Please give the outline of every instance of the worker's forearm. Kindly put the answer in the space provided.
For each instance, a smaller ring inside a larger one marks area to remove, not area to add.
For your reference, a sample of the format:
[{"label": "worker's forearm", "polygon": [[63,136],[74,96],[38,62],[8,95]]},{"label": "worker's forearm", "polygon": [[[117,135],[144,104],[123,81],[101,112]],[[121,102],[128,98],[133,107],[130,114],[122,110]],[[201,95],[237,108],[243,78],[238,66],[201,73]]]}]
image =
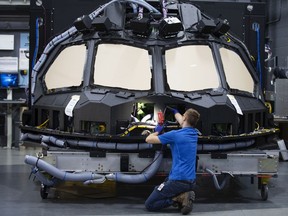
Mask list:
[{"label": "worker's forearm", "polygon": [[180,113],[176,113],[175,116],[175,118],[180,125],[182,125],[183,121],[183,117]]},{"label": "worker's forearm", "polygon": [[158,139],[158,134],[160,133],[157,132],[155,132],[150,134],[146,137],[145,141],[148,143],[153,144],[160,144],[161,143],[159,137]]}]

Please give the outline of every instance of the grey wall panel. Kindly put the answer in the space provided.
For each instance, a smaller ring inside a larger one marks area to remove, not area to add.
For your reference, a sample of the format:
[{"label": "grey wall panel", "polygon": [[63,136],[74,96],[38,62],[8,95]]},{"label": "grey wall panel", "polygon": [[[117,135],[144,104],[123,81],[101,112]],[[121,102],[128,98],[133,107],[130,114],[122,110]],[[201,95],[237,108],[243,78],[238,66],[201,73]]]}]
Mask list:
[{"label": "grey wall panel", "polygon": [[275,102],[275,115],[283,117],[284,116],[288,116],[288,79],[276,79],[275,86],[275,93],[276,97]]},{"label": "grey wall panel", "polygon": [[287,26],[288,20],[288,1],[286,0],[268,0],[267,4],[268,10],[268,18],[267,22],[268,30],[268,36],[271,40],[270,45],[273,52],[273,56],[277,56],[278,62],[278,66],[283,67],[288,67],[287,56],[288,58],[288,24]]}]

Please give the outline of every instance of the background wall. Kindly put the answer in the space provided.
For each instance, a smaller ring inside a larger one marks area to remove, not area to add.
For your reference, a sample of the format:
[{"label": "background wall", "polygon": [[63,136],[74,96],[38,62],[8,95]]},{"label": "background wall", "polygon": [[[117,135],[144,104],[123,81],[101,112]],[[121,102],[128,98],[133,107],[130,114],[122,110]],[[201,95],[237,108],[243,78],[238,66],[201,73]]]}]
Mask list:
[{"label": "background wall", "polygon": [[278,66],[284,67],[288,67],[288,12],[288,1],[286,0],[269,0],[267,3],[268,14],[267,19],[267,37],[268,37],[270,41],[270,45],[273,53],[273,56],[278,58],[277,62],[276,62]]},{"label": "background wall", "polygon": [[267,76],[270,77],[271,82],[267,83],[268,89],[267,96],[267,100],[271,101],[274,106],[274,114],[278,116],[288,116],[288,100],[287,95],[288,79],[278,79],[274,76],[273,72],[275,67],[279,67],[288,69],[288,0],[268,0],[267,5],[267,10],[268,12],[266,22],[267,29],[266,34],[266,40],[270,47],[272,53],[272,57],[269,61],[265,62],[266,64]]},{"label": "background wall", "polygon": [[[25,36],[26,45],[25,46],[29,48],[29,32],[30,28],[29,23],[29,18],[30,8],[27,2],[26,3],[22,1],[20,5],[14,5],[16,1],[7,1],[7,5],[4,5],[5,1],[0,1],[1,5],[0,10],[0,35],[12,35],[14,38],[14,49],[8,50],[0,49],[0,57],[19,57],[19,48],[25,45],[20,41],[24,42],[23,41],[24,37],[20,37]],[[24,104],[11,103],[15,100],[22,99],[26,100],[26,90],[28,83],[28,75],[21,74],[20,69],[15,73],[19,74],[18,79],[20,86],[12,89],[12,100],[10,101],[6,100],[7,98],[7,88],[0,87],[0,146],[6,146],[7,140],[7,133],[11,133],[12,137],[12,146],[16,148],[19,144],[19,138],[20,132],[19,128],[20,118],[20,112],[21,108]],[[12,119],[12,124],[8,131],[7,124],[7,116]]]}]

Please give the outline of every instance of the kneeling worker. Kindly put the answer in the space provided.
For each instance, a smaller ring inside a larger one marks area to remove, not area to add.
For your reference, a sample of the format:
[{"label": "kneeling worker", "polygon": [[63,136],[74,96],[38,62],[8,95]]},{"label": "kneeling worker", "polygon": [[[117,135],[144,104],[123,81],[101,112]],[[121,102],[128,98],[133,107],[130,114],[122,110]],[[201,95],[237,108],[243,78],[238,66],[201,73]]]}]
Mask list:
[{"label": "kneeling worker", "polygon": [[176,109],[168,108],[173,111],[175,118],[182,128],[178,130],[173,130],[160,135],[158,134],[163,130],[163,126],[157,125],[154,132],[147,136],[146,141],[148,143],[155,144],[170,145],[172,156],[172,167],[168,179],[164,182],[155,188],[148,198],[145,203],[147,210],[152,211],[156,211],[173,205],[178,204],[181,210],[181,213],[185,215],[191,213],[195,197],[195,193],[192,191],[195,185],[196,173],[195,169],[198,135],[198,131],[195,127],[201,115],[195,110],[191,108],[186,111],[182,116]]}]

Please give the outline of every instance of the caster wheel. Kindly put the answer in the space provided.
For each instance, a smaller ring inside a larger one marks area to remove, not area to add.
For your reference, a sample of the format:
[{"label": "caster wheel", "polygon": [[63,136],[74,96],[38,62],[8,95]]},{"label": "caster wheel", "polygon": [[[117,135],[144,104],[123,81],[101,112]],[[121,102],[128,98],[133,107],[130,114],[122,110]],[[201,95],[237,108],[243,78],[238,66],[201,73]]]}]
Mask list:
[{"label": "caster wheel", "polygon": [[42,184],[41,183],[40,194],[41,198],[43,199],[47,199],[48,195],[48,187],[46,185]]},{"label": "caster wheel", "polygon": [[269,185],[265,184],[261,186],[261,197],[263,201],[266,201],[268,198],[268,186]]}]

